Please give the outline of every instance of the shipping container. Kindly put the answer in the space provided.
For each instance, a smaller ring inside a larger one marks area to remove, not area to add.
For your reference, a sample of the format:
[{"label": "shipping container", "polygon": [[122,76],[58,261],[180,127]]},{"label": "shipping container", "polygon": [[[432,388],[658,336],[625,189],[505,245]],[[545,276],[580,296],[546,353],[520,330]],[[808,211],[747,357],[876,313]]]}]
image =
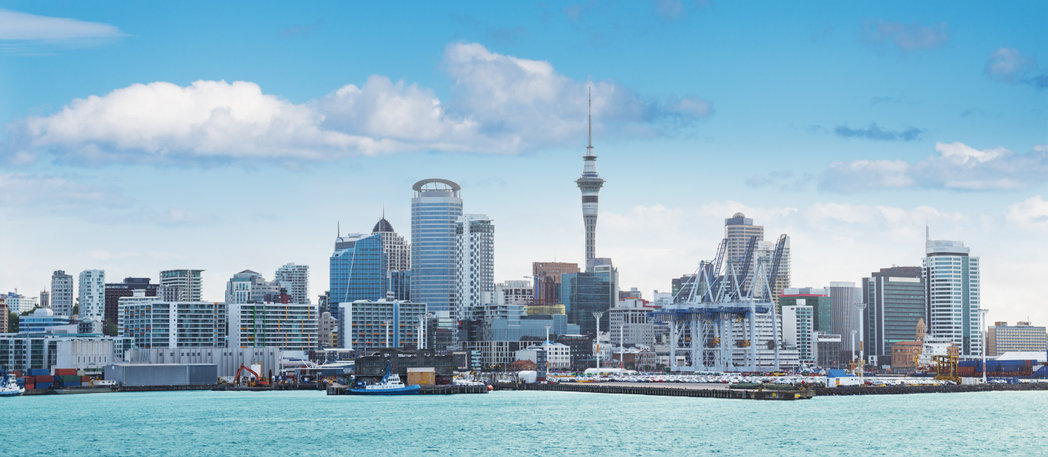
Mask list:
[{"label": "shipping container", "polygon": [[27,374],[33,376],[42,376],[51,375],[51,374],[50,370],[46,369],[29,369]]},{"label": "shipping container", "polygon": [[25,383],[25,379],[23,378],[16,378],[16,384],[20,386],[23,386]]},{"label": "shipping container", "polygon": [[81,383],[90,383],[91,379],[91,377],[89,376],[81,376],[80,379]]},{"label": "shipping container", "polygon": [[45,376],[36,376],[34,380],[38,383],[43,382],[53,383],[54,381],[54,376],[47,375]]},{"label": "shipping container", "polygon": [[35,383],[35,377],[33,376],[26,376],[22,377],[24,383]]},{"label": "shipping container", "polygon": [[36,383],[36,389],[43,390],[51,389],[53,387],[53,383],[47,382]]},{"label": "shipping container", "polygon": [[80,381],[80,377],[76,375],[60,375],[62,376],[57,376],[58,380],[62,383],[66,383],[75,382],[79,383]]},{"label": "shipping container", "polygon": [[55,376],[78,376],[77,370],[70,368],[57,368],[53,371]]},{"label": "shipping container", "polygon": [[63,383],[62,382],[61,387],[81,387],[82,384],[78,381],[76,382],[69,382]]}]

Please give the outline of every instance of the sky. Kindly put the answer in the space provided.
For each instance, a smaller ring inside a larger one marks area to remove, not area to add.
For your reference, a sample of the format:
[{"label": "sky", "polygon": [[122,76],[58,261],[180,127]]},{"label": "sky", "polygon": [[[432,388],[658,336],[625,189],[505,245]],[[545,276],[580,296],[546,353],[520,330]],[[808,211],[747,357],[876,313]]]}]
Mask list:
[{"label": "sky", "polygon": [[790,234],[792,286],[827,287],[831,281],[855,282],[884,267],[921,264],[926,228],[934,239],[963,240],[982,261],[982,300],[991,320],[1048,322],[1048,302],[1040,285],[1048,273],[1048,3],[1044,2],[745,2],[660,0],[589,2],[309,2],[0,2],[0,290],[34,295],[49,287],[52,270],[104,269],[109,282],[175,268],[204,268],[204,299],[223,300],[225,283],[236,272],[251,268],[271,279],[276,268],[288,262],[310,265],[313,300],[328,287],[328,261],[337,233],[368,232],[383,213],[399,233],[409,236],[411,184],[435,176],[460,183],[465,212],[490,215],[496,225],[496,280],[528,279],[533,261],[584,262],[584,234],[577,186],[586,144],[587,90],[592,90],[593,141],[603,186],[597,228],[597,255],[614,259],[623,289],[638,287],[647,298],[714,255],[726,219],[739,210],[765,228],[767,240]]}]

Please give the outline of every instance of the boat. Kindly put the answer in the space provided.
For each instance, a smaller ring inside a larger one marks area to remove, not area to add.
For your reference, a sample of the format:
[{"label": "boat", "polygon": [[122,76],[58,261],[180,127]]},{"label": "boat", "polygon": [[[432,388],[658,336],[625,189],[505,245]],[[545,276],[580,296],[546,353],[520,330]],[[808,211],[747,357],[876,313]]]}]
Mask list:
[{"label": "boat", "polygon": [[1,372],[3,377],[0,377],[0,397],[10,397],[22,395],[25,391],[24,387],[19,386],[13,376],[11,376],[6,372]]},{"label": "boat", "polygon": [[356,384],[345,392],[351,395],[412,395],[419,394],[421,389],[419,385],[405,385],[401,380],[398,374],[390,373],[390,365],[387,361],[386,371],[380,382],[368,385],[364,384]]}]

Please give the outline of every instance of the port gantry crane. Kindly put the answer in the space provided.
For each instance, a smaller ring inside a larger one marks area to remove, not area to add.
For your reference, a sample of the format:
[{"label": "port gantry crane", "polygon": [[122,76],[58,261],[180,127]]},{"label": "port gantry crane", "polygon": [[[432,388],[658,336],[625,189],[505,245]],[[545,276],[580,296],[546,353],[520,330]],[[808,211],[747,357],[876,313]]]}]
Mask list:
[{"label": "port gantry crane", "polygon": [[[781,266],[787,235],[780,235],[770,259],[754,255],[757,243],[756,237],[750,237],[739,266],[726,256],[728,240],[722,239],[713,262],[701,261],[692,279],[679,289],[671,304],[651,313],[656,321],[668,324],[670,331],[670,363],[672,371],[715,372],[748,371],[777,371],[779,367],[779,325],[772,291]],[[764,343],[767,349],[772,351],[772,363],[760,363],[758,355],[758,343]],[[678,355],[684,356],[684,364],[678,362]]]}]

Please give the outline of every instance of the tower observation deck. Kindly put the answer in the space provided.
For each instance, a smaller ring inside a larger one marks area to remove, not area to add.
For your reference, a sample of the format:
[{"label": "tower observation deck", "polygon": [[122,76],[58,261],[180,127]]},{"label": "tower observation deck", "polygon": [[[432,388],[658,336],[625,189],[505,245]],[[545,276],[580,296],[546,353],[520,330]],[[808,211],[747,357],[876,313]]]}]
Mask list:
[{"label": "tower observation deck", "polygon": [[595,230],[598,212],[598,193],[606,181],[598,176],[596,164],[597,157],[592,144],[592,119],[591,110],[592,102],[590,96],[588,102],[588,143],[584,158],[584,166],[582,176],[575,181],[581,192],[583,217],[585,229],[585,257],[587,265],[590,265],[595,256]]}]

